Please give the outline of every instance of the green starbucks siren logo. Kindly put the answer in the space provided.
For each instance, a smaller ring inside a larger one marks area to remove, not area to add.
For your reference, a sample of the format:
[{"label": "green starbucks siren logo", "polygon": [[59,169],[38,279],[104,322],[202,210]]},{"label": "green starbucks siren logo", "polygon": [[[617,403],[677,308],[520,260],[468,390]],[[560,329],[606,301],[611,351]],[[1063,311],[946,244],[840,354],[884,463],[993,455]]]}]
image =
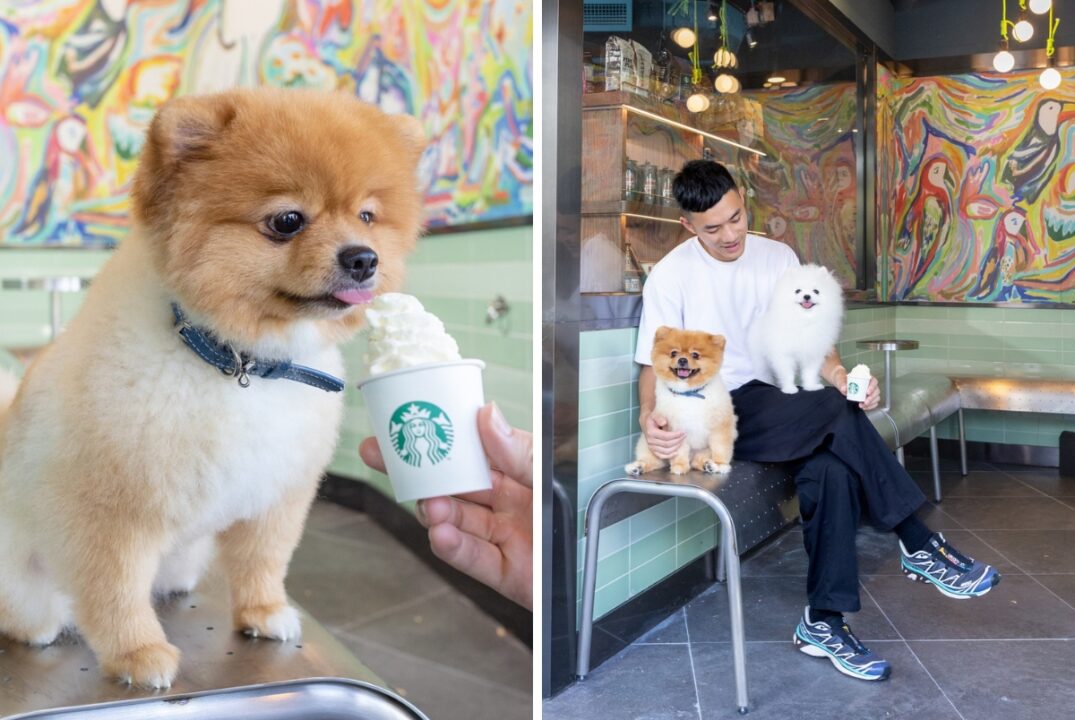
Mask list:
[{"label": "green starbucks siren logo", "polygon": [[454,435],[453,425],[447,415],[438,407],[431,403],[420,401],[413,401],[400,406],[392,415],[390,421],[390,437],[394,450],[404,462],[415,467],[421,467],[424,458],[432,466],[448,458],[452,446]]}]

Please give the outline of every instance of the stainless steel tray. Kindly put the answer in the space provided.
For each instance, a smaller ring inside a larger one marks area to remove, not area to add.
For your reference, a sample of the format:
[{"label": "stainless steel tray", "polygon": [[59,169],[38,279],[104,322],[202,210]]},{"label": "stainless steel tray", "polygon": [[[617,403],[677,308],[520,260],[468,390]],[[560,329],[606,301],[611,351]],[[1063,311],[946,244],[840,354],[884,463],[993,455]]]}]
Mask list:
[{"label": "stainless steel tray", "polygon": [[281,682],[155,698],[149,698],[40,711],[12,717],[8,720],[230,720],[237,719],[258,720],[429,720],[420,711],[393,693],[365,682],[333,678],[315,678],[304,680]]}]

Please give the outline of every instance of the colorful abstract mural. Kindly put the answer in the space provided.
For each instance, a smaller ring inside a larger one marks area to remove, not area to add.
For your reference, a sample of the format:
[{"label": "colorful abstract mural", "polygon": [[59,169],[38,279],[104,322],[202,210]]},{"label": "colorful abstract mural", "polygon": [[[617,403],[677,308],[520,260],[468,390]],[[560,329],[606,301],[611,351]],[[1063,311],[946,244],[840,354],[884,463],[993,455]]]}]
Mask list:
[{"label": "colorful abstract mural", "polygon": [[421,165],[429,227],[464,225],[532,215],[533,171],[532,4],[526,0],[60,0],[8,0],[0,4],[0,243],[15,245],[115,245],[128,229],[126,196],[146,127],[157,108],[171,96],[259,84],[344,90],[393,113],[406,112],[423,119],[430,141]]},{"label": "colorful abstract mural", "polygon": [[879,212],[892,220],[881,240],[882,297],[895,301],[1002,302],[1075,302],[1075,121],[1075,71],[1065,70],[1061,87],[1048,92],[1039,85],[1038,71],[903,79],[884,74],[879,85],[879,117],[886,126],[879,126]]},{"label": "colorful abstract mural", "polygon": [[765,158],[749,153],[740,153],[739,161],[753,195],[748,198],[751,225],[794,248],[802,261],[821,264],[831,269],[844,287],[855,288],[858,254],[856,156],[853,131],[856,115],[856,86],[850,82],[745,94],[760,110],[760,127],[746,133],[740,127],[738,136],[750,145],[765,152]]}]

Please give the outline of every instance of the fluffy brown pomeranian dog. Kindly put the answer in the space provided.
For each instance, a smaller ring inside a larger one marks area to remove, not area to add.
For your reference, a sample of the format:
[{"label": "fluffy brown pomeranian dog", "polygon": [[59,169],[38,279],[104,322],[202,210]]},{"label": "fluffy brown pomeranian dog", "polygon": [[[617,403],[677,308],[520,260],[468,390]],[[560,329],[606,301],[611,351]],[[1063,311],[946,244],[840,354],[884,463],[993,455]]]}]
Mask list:
[{"label": "fluffy brown pomeranian dog", "polygon": [[153,594],[190,591],[215,552],[229,581],[234,627],[253,635],[288,641],[300,635],[300,619],[285,597],[284,578],[321,476],[334,451],[343,407],[341,342],[361,325],[364,302],[401,285],[405,259],[420,232],[422,204],[415,172],[424,142],[416,119],[388,115],[345,94],[258,89],[174,99],[163,106],[151,124],[132,190],[134,229],[98,274],[77,317],[30,368],[12,404],[0,418],[0,632],[33,645],[48,645],[66,627],[78,628],[106,673],[140,686],[169,687],[178,672],[180,651],[168,641],[153,608]]},{"label": "fluffy brown pomeranian dog", "polygon": [[[725,341],[723,336],[662,326],[655,333],[651,360],[656,379],[656,399],[654,412],[665,417],[668,422],[666,429],[683,431],[687,434],[677,454],[670,462],[671,473],[684,474],[690,469],[722,474],[730,471],[734,442],[737,436],[736,418],[730,396],[719,374],[723,360]],[[636,460],[625,467],[627,473],[635,475],[663,468],[666,461],[654,456],[642,434],[636,446]]]}]

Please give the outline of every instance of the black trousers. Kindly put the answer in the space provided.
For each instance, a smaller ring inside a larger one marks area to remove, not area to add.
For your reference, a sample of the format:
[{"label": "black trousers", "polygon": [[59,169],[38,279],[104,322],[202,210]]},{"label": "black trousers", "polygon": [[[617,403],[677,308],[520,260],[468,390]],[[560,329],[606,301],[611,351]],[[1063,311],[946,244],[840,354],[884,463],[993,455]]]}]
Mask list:
[{"label": "black trousers", "polygon": [[877,529],[888,531],[912,514],[927,498],[897,461],[862,410],[833,388],[787,395],[774,386],[754,380],[731,392],[738,421],[738,438],[734,450],[736,459],[764,462],[788,463],[795,475],[805,547],[809,560],[807,589],[810,606],[841,612],[854,612],[860,609],[858,573],[855,538],[863,510]]}]

